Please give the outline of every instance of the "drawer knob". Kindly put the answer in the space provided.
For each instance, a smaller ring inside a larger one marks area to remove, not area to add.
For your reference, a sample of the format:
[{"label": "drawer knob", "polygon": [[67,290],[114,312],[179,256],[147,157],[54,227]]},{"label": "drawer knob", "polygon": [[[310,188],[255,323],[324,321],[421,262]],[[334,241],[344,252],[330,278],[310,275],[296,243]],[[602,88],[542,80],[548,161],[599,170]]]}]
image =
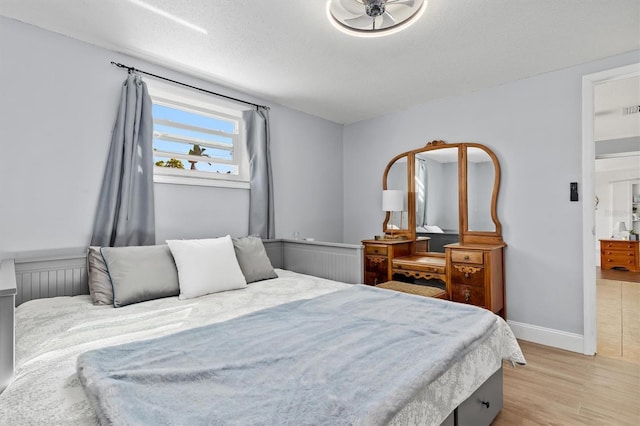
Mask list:
[{"label": "drawer knob", "polygon": [[466,290],[465,293],[465,302],[469,302],[471,297],[471,294],[469,290]]},{"label": "drawer knob", "polygon": [[488,401],[481,401],[482,405],[483,405],[487,408],[491,407],[490,406],[490,402]]},{"label": "drawer knob", "polygon": [[468,260],[471,258],[467,255],[465,255],[464,258],[464,260]]},{"label": "drawer knob", "polygon": [[465,278],[469,278],[470,276],[469,272],[465,272],[464,276]]}]

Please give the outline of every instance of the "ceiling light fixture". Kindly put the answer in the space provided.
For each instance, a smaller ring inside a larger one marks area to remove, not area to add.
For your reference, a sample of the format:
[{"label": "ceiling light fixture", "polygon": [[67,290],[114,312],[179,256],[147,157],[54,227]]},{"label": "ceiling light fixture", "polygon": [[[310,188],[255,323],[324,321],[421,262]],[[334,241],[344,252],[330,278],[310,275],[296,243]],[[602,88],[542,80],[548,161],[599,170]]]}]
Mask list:
[{"label": "ceiling light fixture", "polygon": [[185,20],[140,0],[128,0],[133,4],[142,8],[146,9],[163,17],[171,20],[179,24],[206,35],[208,31],[201,27],[195,25]]},{"label": "ceiling light fixture", "polygon": [[374,37],[392,34],[405,29],[419,19],[426,8],[426,0],[328,0],[327,5],[327,12],[329,19],[335,27],[347,34],[366,37]]}]

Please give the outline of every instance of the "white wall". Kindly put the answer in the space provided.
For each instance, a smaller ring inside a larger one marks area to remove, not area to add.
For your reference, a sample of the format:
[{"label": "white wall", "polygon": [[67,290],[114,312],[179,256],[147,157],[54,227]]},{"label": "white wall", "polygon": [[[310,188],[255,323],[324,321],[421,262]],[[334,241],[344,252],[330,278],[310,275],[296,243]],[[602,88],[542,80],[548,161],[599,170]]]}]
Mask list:
[{"label": "white wall", "polygon": [[[578,334],[583,334],[582,235],[581,202],[569,202],[569,183],[581,179],[581,81],[582,75],[639,62],[640,55],[638,51],[546,74],[461,96],[429,102],[406,110],[346,126],[344,132],[345,226],[345,242],[352,243],[374,235],[383,221],[376,203],[380,189],[380,177],[387,162],[398,153],[421,147],[431,140],[440,139],[451,142],[471,141],[485,144],[495,152],[502,166],[502,177],[498,203],[498,213],[503,226],[503,235],[508,246],[505,257],[507,310],[508,319],[522,323]],[[592,202],[592,194],[581,194],[581,200]]]},{"label": "white wall", "polygon": [[[116,61],[187,83],[259,103],[263,101],[176,72],[15,21],[0,17],[0,156],[3,164],[0,170],[0,258],[23,251],[84,247],[88,244],[122,82],[127,74],[109,63]],[[321,240],[342,242],[342,126],[273,104],[271,115],[272,154],[277,237],[290,237],[294,230]],[[235,236],[246,234],[248,227],[248,191],[227,189],[156,184],[157,239],[203,237],[230,233]]]}]

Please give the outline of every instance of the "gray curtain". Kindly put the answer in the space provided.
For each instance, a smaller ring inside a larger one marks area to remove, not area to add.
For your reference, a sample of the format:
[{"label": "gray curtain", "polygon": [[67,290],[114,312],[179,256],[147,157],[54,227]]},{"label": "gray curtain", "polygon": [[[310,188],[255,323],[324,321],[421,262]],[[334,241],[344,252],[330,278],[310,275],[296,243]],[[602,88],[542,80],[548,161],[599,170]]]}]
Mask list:
[{"label": "gray curtain", "polygon": [[94,246],[130,246],[155,244],[155,229],[153,179],[153,133],[152,104],[145,84],[138,75],[130,74],[123,85],[119,107],[113,131],[108,159],[98,203],[91,242]]},{"label": "gray curtain", "polygon": [[249,228],[249,235],[258,235],[263,238],[275,238],[272,173],[271,169],[270,146],[270,130],[268,110],[259,107],[255,110],[246,111],[243,115],[246,127],[246,144],[249,157],[250,173],[250,187]]},{"label": "gray curtain", "polygon": [[419,227],[427,225],[427,170],[426,161],[420,158],[416,158],[415,182],[416,192],[416,226]]}]

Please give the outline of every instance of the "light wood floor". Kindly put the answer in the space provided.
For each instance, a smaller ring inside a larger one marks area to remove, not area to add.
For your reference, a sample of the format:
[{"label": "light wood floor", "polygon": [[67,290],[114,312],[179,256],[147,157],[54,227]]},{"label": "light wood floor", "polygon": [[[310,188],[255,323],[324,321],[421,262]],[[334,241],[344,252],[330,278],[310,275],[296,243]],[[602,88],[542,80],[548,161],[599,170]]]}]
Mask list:
[{"label": "light wood floor", "polygon": [[504,407],[492,424],[494,426],[526,426],[541,425],[576,426],[580,425],[635,426],[640,425],[640,364],[631,363],[620,360],[598,356],[592,357],[522,341],[520,342],[528,365],[514,368],[505,363],[504,374]]},{"label": "light wood floor", "polygon": [[640,283],[605,279],[597,279],[597,294],[597,355],[620,359],[631,362],[640,363]]},{"label": "light wood floor", "polygon": [[596,279],[602,279],[633,282],[640,283],[640,272],[633,272],[625,270],[620,270],[612,269],[606,270],[596,266]]}]

